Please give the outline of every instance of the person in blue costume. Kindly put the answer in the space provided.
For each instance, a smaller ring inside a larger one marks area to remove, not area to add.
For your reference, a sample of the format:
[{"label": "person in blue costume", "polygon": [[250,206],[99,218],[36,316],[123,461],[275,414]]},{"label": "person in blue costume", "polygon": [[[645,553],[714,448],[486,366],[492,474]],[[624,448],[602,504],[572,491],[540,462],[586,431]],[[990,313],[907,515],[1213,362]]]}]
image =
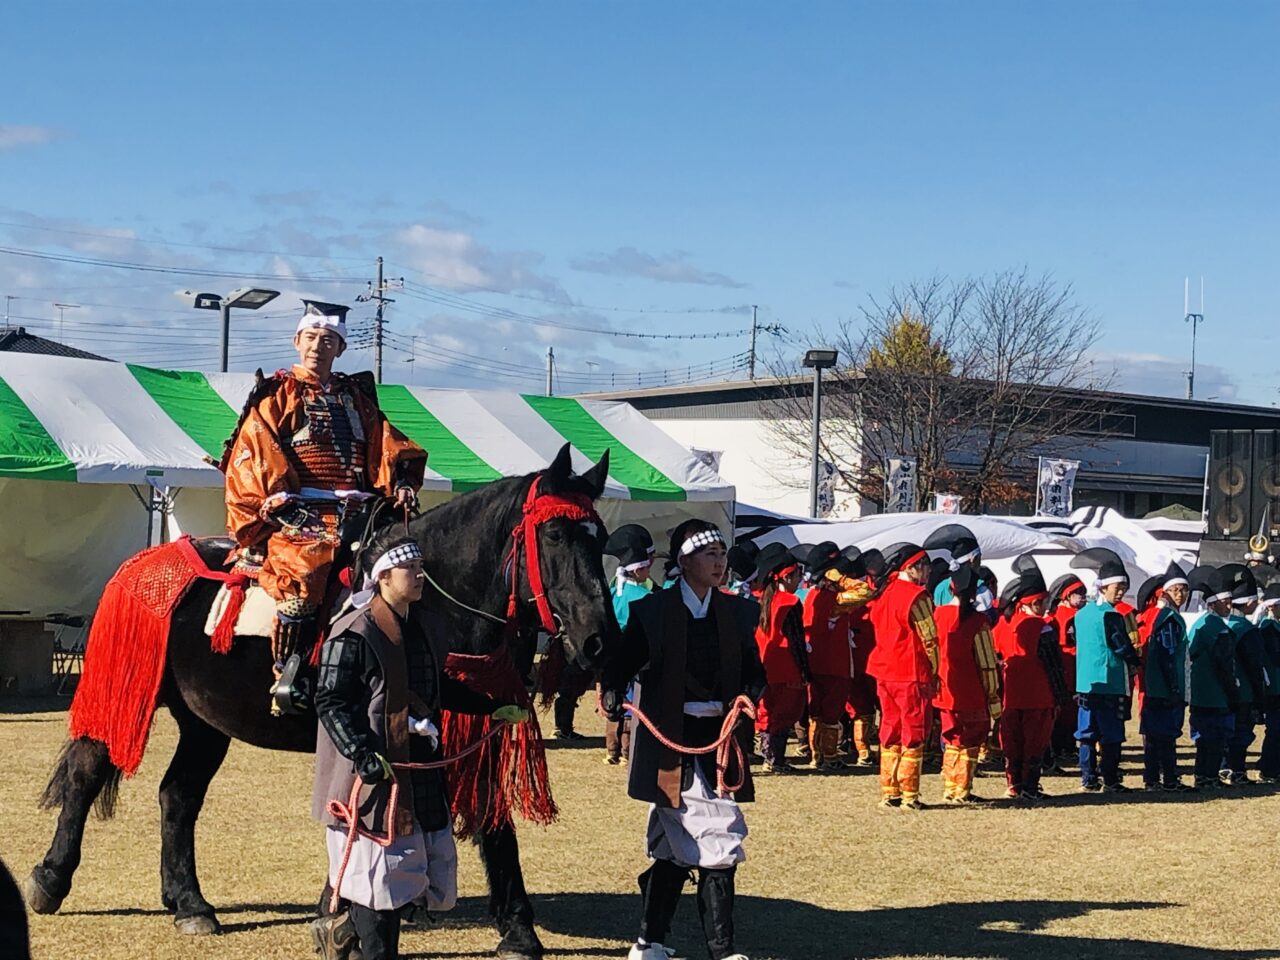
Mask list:
[{"label": "person in blue costume", "polygon": [[1091,548],[1076,555],[1071,562],[1073,568],[1092,568],[1098,573],[1095,582],[1097,597],[1076,614],[1078,720],[1076,734],[1079,745],[1082,791],[1126,793],[1130,789],[1122,784],[1119,766],[1121,749],[1125,738],[1125,725],[1130,713],[1131,672],[1139,666],[1139,655],[1124,616],[1115,609],[1128,588],[1129,580],[1123,563],[1115,553],[1105,548]]},{"label": "person in blue costume", "polygon": [[1226,564],[1219,569],[1228,577],[1232,592],[1231,612],[1226,621],[1234,639],[1234,655],[1238,694],[1232,733],[1228,736],[1219,775],[1223,783],[1229,786],[1238,786],[1250,783],[1246,768],[1247,751],[1255,739],[1255,730],[1266,694],[1267,680],[1263,664],[1263,638],[1250,618],[1258,606],[1257,582],[1252,571],[1243,564]]},{"label": "person in blue costume", "polygon": [[1217,568],[1201,565],[1188,574],[1190,589],[1201,593],[1206,609],[1189,631],[1189,662],[1190,732],[1195,748],[1195,789],[1216,789],[1220,787],[1219,770],[1228,739],[1233,730],[1237,695],[1234,655],[1234,637],[1226,621],[1231,611],[1232,588],[1228,578]]},{"label": "person in blue costume", "polygon": [[1264,720],[1264,736],[1259,763],[1260,781],[1269,784],[1280,783],[1280,581],[1274,581],[1266,585],[1259,605],[1261,612],[1258,626],[1262,641],[1263,663],[1266,674],[1266,690],[1262,705]]},{"label": "person in blue costume", "polygon": [[749,600],[756,600],[757,560],[760,551],[758,546],[752,541],[746,540],[730,548],[727,555],[728,567],[728,582],[725,588],[726,592]]},{"label": "person in blue costume", "polygon": [[932,578],[936,581],[932,590],[935,607],[947,605],[955,598],[951,583],[951,574],[966,565],[972,566],[978,582],[974,610],[986,613],[994,608],[994,587],[983,574],[981,549],[973,533],[966,527],[960,524],[948,524],[938,528],[926,538],[922,545],[932,560],[942,560]]},{"label": "person in blue costume", "polygon": [[1145,610],[1154,597],[1156,612],[1146,641],[1140,726],[1144,749],[1144,785],[1147,790],[1176,792],[1189,789],[1181,780],[1177,772],[1176,741],[1181,735],[1185,717],[1187,693],[1187,628],[1180,611],[1190,597],[1187,575],[1177,563],[1171,563],[1166,572],[1148,581],[1138,595],[1138,610]]},{"label": "person in blue costume", "polygon": [[[624,629],[629,619],[630,606],[633,601],[649,596],[653,589],[650,574],[654,560],[655,548],[651,535],[646,528],[638,524],[627,524],[612,532],[605,545],[604,554],[618,559],[619,565],[610,586],[610,595],[619,627]],[[605,728],[606,752],[604,762],[609,765],[626,764],[630,749],[630,720],[625,715],[621,720],[613,721],[606,719]]]}]

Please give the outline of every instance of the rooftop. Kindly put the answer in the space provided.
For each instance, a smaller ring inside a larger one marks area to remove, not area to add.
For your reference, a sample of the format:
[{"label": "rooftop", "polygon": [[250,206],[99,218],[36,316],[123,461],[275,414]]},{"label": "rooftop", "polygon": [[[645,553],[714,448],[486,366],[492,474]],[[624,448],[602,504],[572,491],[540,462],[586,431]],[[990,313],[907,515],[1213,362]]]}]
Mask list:
[{"label": "rooftop", "polygon": [[17,327],[0,327],[0,352],[36,354],[103,361],[108,361],[108,358],[59,343],[27,332],[22,326]]}]

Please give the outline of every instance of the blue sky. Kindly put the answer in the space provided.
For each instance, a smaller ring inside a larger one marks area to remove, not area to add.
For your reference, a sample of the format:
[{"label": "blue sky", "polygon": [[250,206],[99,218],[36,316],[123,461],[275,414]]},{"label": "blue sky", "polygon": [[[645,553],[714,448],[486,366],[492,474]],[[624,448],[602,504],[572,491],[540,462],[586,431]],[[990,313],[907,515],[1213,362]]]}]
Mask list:
[{"label": "blue sky", "polygon": [[[677,333],[741,330],[756,303],[762,320],[806,332],[856,315],[868,296],[914,278],[1026,268],[1074,285],[1077,300],[1109,329],[1098,353],[1129,390],[1181,395],[1191,338],[1181,318],[1183,276],[1206,277],[1206,317],[1198,350],[1197,395],[1262,404],[1278,401],[1276,302],[1280,7],[1268,4],[1113,4],[409,3],[7,3],[0,15],[6,50],[0,68],[0,247],[276,278],[279,289],[351,300],[381,255],[413,284],[391,308],[387,379],[534,389],[547,345],[554,345],[569,390],[611,373],[724,361],[746,349],[746,340],[662,341],[608,337],[526,322],[510,313],[596,330]],[[0,293],[28,327],[57,335],[55,301],[82,305],[65,313],[64,338],[118,358],[209,369],[217,362],[211,315],[184,310],[172,291],[237,283],[0,254]],[[236,314],[232,360],[237,369],[285,363],[292,305],[283,298],[259,316]],[[346,366],[368,366],[368,352],[355,352]]]}]

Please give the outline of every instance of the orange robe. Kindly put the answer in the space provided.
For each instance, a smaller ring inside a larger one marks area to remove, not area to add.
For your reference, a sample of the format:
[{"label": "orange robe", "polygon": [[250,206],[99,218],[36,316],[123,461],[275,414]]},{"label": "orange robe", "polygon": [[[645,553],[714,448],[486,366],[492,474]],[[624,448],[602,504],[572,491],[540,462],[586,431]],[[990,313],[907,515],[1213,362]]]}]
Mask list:
[{"label": "orange robe", "polygon": [[[223,460],[228,531],[246,556],[266,552],[258,582],[279,603],[297,600],[306,608],[315,608],[322,599],[338,544],[338,502],[306,497],[305,491],[357,490],[391,497],[399,487],[421,488],[427,453],[391,425],[378,407],[371,383],[365,384],[357,377],[334,373],[325,388],[306,369],[295,365],[291,371],[281,371],[261,384],[251,396]],[[305,497],[298,507],[273,518],[270,510],[289,494]]]}]

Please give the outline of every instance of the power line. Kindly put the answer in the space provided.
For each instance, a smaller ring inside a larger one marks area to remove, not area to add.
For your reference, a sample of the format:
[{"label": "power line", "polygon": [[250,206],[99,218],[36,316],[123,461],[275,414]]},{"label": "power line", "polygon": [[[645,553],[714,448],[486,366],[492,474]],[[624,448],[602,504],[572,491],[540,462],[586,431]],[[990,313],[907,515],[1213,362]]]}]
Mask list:
[{"label": "power line", "polygon": [[259,273],[249,273],[148,264],[129,261],[50,253],[52,252],[0,246],[0,253],[14,256],[53,262],[59,262],[116,269],[125,269],[143,272],[211,278],[234,279],[277,282],[284,281],[300,281],[334,283],[366,283],[364,279],[335,275],[303,275],[286,277]]}]

